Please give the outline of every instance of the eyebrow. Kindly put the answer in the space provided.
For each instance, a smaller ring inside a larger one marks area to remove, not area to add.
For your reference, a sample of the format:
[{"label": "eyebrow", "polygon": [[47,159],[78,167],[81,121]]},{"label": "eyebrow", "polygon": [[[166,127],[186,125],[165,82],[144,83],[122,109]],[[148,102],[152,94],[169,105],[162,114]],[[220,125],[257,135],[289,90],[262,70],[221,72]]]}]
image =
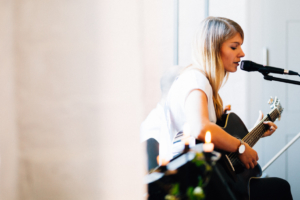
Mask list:
[{"label": "eyebrow", "polygon": [[235,44],[240,45],[240,43],[238,42],[231,42],[233,43],[237,43]]}]

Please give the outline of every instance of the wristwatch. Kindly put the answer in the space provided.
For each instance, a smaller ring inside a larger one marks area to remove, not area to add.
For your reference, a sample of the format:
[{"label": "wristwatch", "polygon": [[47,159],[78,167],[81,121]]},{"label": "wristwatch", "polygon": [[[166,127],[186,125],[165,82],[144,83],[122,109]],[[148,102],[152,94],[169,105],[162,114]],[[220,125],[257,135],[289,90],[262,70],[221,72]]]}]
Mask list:
[{"label": "wristwatch", "polygon": [[241,143],[239,147],[238,148],[238,152],[239,154],[243,154],[245,152],[245,148],[244,141],[240,139],[239,139]]}]

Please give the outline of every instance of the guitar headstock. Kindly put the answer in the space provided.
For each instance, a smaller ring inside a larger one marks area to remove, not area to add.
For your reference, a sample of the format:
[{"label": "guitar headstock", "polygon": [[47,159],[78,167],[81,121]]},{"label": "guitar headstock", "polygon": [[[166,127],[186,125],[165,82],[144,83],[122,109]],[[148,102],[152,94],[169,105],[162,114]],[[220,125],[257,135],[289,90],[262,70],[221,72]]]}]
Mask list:
[{"label": "guitar headstock", "polygon": [[277,108],[279,112],[279,115],[278,120],[280,120],[282,112],[283,112],[283,109],[281,105],[280,101],[277,97],[273,98],[271,96],[268,102],[269,105],[270,103],[270,108],[272,109]]}]

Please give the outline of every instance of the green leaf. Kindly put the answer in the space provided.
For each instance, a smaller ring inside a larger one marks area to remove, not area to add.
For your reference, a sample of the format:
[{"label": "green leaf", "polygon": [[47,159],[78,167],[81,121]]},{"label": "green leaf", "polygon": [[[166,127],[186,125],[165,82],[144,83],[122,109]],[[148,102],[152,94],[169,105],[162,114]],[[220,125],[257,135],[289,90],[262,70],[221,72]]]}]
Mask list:
[{"label": "green leaf", "polygon": [[176,184],[173,184],[171,189],[170,192],[171,195],[178,195],[179,193],[179,183],[174,183]]}]

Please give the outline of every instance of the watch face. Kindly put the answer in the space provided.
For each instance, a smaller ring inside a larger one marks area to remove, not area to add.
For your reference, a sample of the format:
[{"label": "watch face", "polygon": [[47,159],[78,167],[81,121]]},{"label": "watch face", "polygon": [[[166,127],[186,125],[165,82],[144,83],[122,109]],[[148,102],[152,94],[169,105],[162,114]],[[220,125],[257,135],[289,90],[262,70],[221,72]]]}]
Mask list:
[{"label": "watch face", "polygon": [[240,154],[244,153],[245,149],[245,145],[241,145],[239,148],[239,152]]}]

